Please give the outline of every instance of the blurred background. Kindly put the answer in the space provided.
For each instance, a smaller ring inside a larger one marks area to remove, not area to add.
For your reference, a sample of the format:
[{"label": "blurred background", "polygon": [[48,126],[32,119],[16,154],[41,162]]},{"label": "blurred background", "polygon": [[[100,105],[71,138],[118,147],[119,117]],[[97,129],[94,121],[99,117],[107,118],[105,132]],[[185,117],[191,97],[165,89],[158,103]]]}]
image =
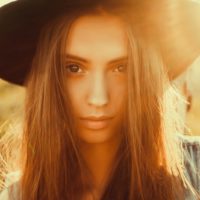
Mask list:
[{"label": "blurred background", "polygon": [[188,69],[174,80],[172,84],[173,84],[177,87],[178,91],[182,94],[184,98],[184,99],[189,103],[185,105],[182,101],[179,104],[180,109],[179,109],[181,116],[183,119],[187,128],[186,129],[184,133],[187,134],[196,135],[200,135],[200,57],[198,57],[188,68]]},{"label": "blurred background", "polygon": [[10,2],[14,1],[16,0],[0,0],[0,7]]}]

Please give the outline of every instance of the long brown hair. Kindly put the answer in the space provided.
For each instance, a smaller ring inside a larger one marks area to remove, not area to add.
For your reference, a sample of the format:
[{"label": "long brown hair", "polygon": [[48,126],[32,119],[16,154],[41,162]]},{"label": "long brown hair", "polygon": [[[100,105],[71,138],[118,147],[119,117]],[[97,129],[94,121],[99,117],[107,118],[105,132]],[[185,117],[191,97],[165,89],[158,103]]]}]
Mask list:
[{"label": "long brown hair", "polygon": [[[89,174],[81,156],[76,135],[69,98],[65,86],[66,78],[64,68],[65,63],[64,58],[65,46],[70,28],[74,21],[80,16],[84,14],[76,12],[74,15],[72,13],[59,17],[44,27],[42,31],[35,56],[32,65],[32,69],[27,80],[27,90],[21,155],[22,163],[20,167],[22,174],[20,181],[21,193],[22,200],[43,200],[80,199],[90,189]],[[122,199],[130,200],[137,199],[141,199],[146,200],[151,199],[164,200],[183,199],[182,187],[184,180],[179,152],[179,146],[171,132],[167,127],[172,125],[165,122],[168,120],[165,116],[165,92],[168,85],[169,85],[163,64],[155,48],[149,44],[145,43],[143,39],[137,35],[134,35],[134,25],[127,18],[124,22],[127,28],[126,31],[129,42],[128,69],[128,99],[125,116],[123,122],[123,139],[117,154],[116,164],[101,196],[101,200]],[[106,14],[106,9],[93,8],[90,13],[88,10],[85,14]],[[126,14],[120,9],[119,16],[125,19]],[[176,149],[172,156],[169,152],[170,148]],[[108,13],[117,14],[116,10],[111,11],[107,10]]]}]

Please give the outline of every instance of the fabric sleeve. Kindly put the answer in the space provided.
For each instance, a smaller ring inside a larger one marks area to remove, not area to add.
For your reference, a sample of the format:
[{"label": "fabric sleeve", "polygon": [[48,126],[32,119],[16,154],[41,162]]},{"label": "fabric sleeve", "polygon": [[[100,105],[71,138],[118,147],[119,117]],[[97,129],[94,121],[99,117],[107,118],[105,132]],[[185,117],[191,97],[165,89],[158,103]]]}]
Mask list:
[{"label": "fabric sleeve", "polygon": [[[184,152],[184,160],[185,170],[185,174],[188,180],[197,192],[200,194],[200,136],[184,136],[182,137],[182,141]],[[185,199],[191,200],[195,200],[197,199],[191,196],[193,196],[192,194],[188,192],[187,194],[188,198]]]}]

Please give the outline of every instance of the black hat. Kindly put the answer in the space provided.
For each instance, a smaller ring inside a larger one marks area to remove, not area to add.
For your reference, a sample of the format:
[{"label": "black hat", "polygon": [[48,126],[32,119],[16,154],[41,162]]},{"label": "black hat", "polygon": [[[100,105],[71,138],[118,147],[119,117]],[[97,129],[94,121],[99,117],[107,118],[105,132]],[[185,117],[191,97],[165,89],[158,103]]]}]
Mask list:
[{"label": "black hat", "polygon": [[[139,24],[143,24],[141,30],[145,23],[150,27],[146,34],[150,38],[160,45],[164,60],[169,68],[169,75],[173,78],[183,71],[197,56],[200,51],[200,3],[189,0],[176,0],[176,6],[174,6],[166,0],[154,0],[150,2],[147,0],[69,0],[19,0],[8,4],[0,8],[0,78],[16,84],[23,85],[25,79],[30,69],[31,63],[36,50],[37,43],[41,29],[48,22],[60,14],[69,10],[98,5],[109,1],[110,5],[120,3],[131,3],[133,8],[135,4],[135,13],[140,12],[138,19]],[[166,3],[169,4],[167,10],[165,7]],[[165,17],[163,14],[163,10],[166,15]]]}]

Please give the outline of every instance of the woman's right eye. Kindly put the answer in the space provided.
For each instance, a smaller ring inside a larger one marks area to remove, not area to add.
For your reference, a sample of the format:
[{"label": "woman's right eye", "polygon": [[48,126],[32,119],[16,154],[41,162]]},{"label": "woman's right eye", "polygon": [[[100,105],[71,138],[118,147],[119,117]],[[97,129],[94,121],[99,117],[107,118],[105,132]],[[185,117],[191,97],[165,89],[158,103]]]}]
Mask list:
[{"label": "woman's right eye", "polygon": [[69,73],[82,73],[81,67],[77,64],[73,63],[69,64],[68,65],[67,63],[66,68]]}]

